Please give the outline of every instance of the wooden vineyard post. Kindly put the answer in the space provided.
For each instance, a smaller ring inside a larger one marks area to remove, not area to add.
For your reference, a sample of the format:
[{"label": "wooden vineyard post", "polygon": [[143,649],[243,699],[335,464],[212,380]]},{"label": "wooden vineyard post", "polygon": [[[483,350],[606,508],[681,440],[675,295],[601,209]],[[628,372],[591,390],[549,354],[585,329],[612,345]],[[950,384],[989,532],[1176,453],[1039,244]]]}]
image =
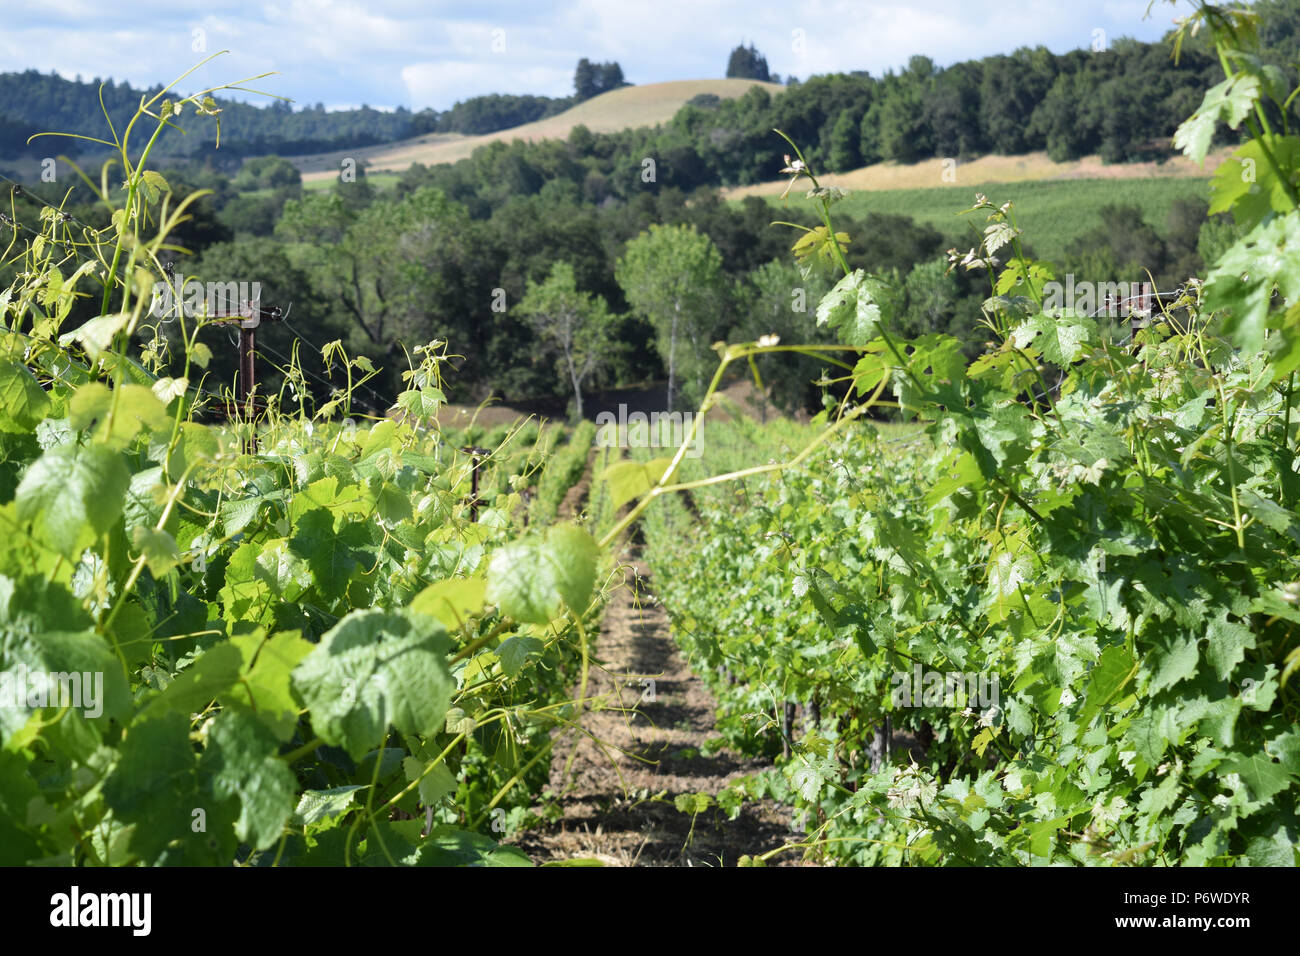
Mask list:
[{"label": "wooden vineyard post", "polygon": [[[242,414],[252,427],[258,410],[255,394],[257,381],[256,370],[256,335],[263,318],[273,321],[281,320],[288,312],[281,312],[279,307],[263,310],[258,299],[250,303],[243,301],[235,312],[212,314],[212,318],[221,321],[238,323],[237,363],[237,414]],[[243,452],[250,454],[257,452],[258,443],[255,428],[243,445]],[[228,406],[226,415],[233,417]]]},{"label": "wooden vineyard post", "polygon": [[792,700],[784,703],[782,719],[783,740],[782,744],[783,756],[787,758],[790,756],[793,739],[796,705]]},{"label": "wooden vineyard post", "polygon": [[[256,385],[255,354],[257,327],[259,323],[259,303],[254,303],[251,316],[240,320],[238,349],[239,355],[239,367],[238,378],[240,399],[246,417],[251,426],[254,418],[253,397]],[[258,447],[255,428],[245,444],[244,451],[249,454],[255,453]]]},{"label": "wooden vineyard post", "polygon": [[461,448],[462,453],[470,455],[473,461],[471,472],[471,496],[469,501],[471,521],[476,521],[480,502],[479,495],[479,469],[482,463],[491,453],[490,449],[473,446],[466,446]]}]

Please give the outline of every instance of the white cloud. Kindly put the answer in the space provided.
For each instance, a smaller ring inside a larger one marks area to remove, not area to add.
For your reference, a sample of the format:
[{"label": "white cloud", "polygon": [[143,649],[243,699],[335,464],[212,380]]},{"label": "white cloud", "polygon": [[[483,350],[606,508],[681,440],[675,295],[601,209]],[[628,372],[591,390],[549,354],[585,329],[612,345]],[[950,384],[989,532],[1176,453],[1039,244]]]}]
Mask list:
[{"label": "white cloud", "polygon": [[[941,65],[1040,43],[1058,52],[1090,45],[1093,29],[1103,29],[1109,41],[1126,34],[1145,39],[1159,38],[1178,11],[1161,3],[1144,22],[1147,0],[909,0],[906,7],[894,0],[767,0],[564,0],[550,5],[524,0],[272,0],[135,0],[126,12],[101,0],[5,0],[5,29],[0,34],[0,63],[6,69],[56,70],[64,76],[111,77],[140,86],[169,81],[202,58],[191,46],[193,28],[206,29],[208,52],[229,47],[231,53],[196,76],[196,83],[214,83],[272,70],[282,75],[261,82],[265,88],[303,103],[397,105],[446,109],[459,99],[490,92],[569,94],[577,59],[618,60],[631,83],[722,76],[732,46],[752,41],[781,76],[864,69],[876,74],[905,65],[911,54],[926,54]],[[493,30],[504,30],[505,51],[492,51]],[[803,30],[804,50],[795,49],[793,30]]]},{"label": "white cloud", "polygon": [[410,64],[400,69],[410,102],[444,104],[443,108],[450,107],[455,101],[488,91],[506,93],[529,93],[558,96],[567,95],[572,84],[572,70],[522,64],[511,67],[499,67],[490,62],[474,61],[440,61]]}]

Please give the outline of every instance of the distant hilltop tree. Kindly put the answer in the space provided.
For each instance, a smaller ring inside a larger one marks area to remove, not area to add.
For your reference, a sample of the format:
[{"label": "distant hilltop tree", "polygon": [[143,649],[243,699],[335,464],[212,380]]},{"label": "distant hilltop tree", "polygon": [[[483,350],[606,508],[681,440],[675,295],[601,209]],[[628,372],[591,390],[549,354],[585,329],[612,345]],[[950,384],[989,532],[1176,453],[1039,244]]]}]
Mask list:
[{"label": "distant hilltop tree", "polygon": [[617,62],[593,63],[586,58],[581,58],[577,65],[574,78],[575,102],[579,102],[629,84],[625,81],[621,67]]},{"label": "distant hilltop tree", "polygon": [[752,79],[765,82],[772,80],[766,59],[755,48],[752,43],[748,46],[740,45],[731,51],[726,72],[726,78],[733,78]]}]

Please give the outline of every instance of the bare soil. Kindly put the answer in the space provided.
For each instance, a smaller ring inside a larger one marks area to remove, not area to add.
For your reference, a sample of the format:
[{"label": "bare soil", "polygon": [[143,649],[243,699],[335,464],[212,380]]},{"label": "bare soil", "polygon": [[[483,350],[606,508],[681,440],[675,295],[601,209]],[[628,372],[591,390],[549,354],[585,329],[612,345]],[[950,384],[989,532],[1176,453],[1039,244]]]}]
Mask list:
[{"label": "bare soil", "polygon": [[585,735],[574,744],[571,737],[558,745],[552,761],[550,787],[560,796],[561,820],[521,834],[516,844],[539,863],[585,858],[616,866],[734,866],[742,854],[757,855],[782,845],[790,835],[788,813],[768,802],[745,805],[734,822],[715,806],[696,816],[678,811],[673,802],[678,794],[717,793],[735,778],[762,770],[767,763],[724,751],[706,755],[703,747],[713,732],[715,702],[700,679],[689,669],[670,633],[666,614],[653,595],[646,569],[633,554],[624,569],[625,581],[611,598],[594,652],[588,694],[608,702],[584,716]]},{"label": "bare soil", "polygon": [[591,484],[593,480],[593,466],[597,451],[593,448],[589,451],[583,474],[577,482],[568,490],[557,511],[560,520],[574,520],[578,518],[588,497]]},{"label": "bare soil", "polygon": [[[1014,156],[988,155],[949,168],[950,159],[935,158],[912,164],[880,163],[839,174],[819,175],[821,185],[834,185],[857,191],[952,187],[954,171],[962,184],[976,185],[1050,180],[1191,177],[1209,177],[1231,152],[1231,148],[1219,148],[1208,154],[1205,164],[1198,164],[1179,154],[1172,153],[1155,160],[1106,164],[1097,155],[1060,163],[1053,162],[1044,151]],[[780,197],[790,183],[788,177],[761,183],[720,189],[723,198],[735,200],[752,195],[770,199]],[[792,190],[792,195],[802,195],[805,185]]]},{"label": "bare soil", "polygon": [[[672,637],[666,612],[651,590],[647,567],[639,560],[641,544],[634,534],[624,550],[620,584],[611,594],[598,635],[593,642],[587,697],[594,702],[582,720],[585,735],[560,741],[552,756],[549,788],[558,796],[559,820],[521,833],[516,844],[539,863],[589,858],[613,866],[733,866],[742,855],[756,855],[782,845],[790,834],[788,813],[768,802],[746,804],[735,821],[715,806],[693,817],[676,809],[674,797],[704,792],[713,796],[738,777],[764,770],[766,762],[723,751],[705,753],[715,725],[715,702],[701,680],[690,669]],[[582,511],[592,479],[593,450],[583,477],[570,491],[559,509],[561,518],[573,518]]]}]

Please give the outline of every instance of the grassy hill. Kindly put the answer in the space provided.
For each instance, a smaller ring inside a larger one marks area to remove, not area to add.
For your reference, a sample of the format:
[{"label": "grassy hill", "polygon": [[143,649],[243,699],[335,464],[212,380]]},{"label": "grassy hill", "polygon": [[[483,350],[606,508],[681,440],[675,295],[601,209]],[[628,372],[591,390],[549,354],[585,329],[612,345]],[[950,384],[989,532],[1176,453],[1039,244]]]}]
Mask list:
[{"label": "grassy hill", "polygon": [[592,132],[603,133],[666,123],[688,101],[699,94],[711,93],[723,98],[738,98],[754,85],[764,86],[772,95],[785,90],[782,85],[738,79],[714,79],[670,82],[624,87],[592,98],[560,114],[532,123],[488,134],[473,136],[449,133],[436,133],[398,142],[363,148],[290,158],[303,175],[304,183],[331,179],[337,175],[340,161],[345,156],[369,162],[369,171],[401,171],[418,162],[428,165],[453,162],[469,156],[475,149],[492,141],[522,139],[528,141],[566,138],[573,126],[586,125]]},{"label": "grassy hill", "polygon": [[1011,199],[1029,245],[1036,256],[1060,263],[1070,241],[1098,225],[1097,211],[1105,204],[1137,205],[1143,212],[1142,218],[1163,234],[1167,216],[1176,199],[1199,197],[1208,199],[1209,191],[1207,178],[1174,177],[1163,179],[1037,181],[983,185],[977,188],[914,189],[860,192],[835,207],[855,217],[868,217],[873,211],[906,215],[939,229],[953,244],[964,251],[977,243],[972,227],[982,230],[986,224],[986,213],[959,214],[972,205],[974,192],[982,191],[999,204]]},{"label": "grassy hill", "polygon": [[[982,229],[986,223],[984,214],[959,215],[973,204],[974,193],[982,192],[998,204],[1011,199],[1031,247],[1037,256],[1060,262],[1070,241],[1097,225],[1096,211],[1106,204],[1136,205],[1143,211],[1143,218],[1161,232],[1174,201],[1184,198],[1209,198],[1209,176],[1230,150],[1212,152],[1203,169],[1180,156],[1161,163],[1103,164],[1096,156],[1065,163],[1052,163],[1042,152],[1018,156],[988,156],[956,167],[956,183],[944,182],[942,160],[934,159],[911,165],[880,164],[837,175],[829,173],[818,181],[850,188],[852,194],[834,208],[856,218],[869,217],[872,212],[905,215],[937,229],[963,251],[976,243],[972,227]],[[722,190],[733,201],[751,195],[763,196],[778,207],[788,179]],[[785,203],[797,206],[803,202],[803,189],[793,189]]]}]

